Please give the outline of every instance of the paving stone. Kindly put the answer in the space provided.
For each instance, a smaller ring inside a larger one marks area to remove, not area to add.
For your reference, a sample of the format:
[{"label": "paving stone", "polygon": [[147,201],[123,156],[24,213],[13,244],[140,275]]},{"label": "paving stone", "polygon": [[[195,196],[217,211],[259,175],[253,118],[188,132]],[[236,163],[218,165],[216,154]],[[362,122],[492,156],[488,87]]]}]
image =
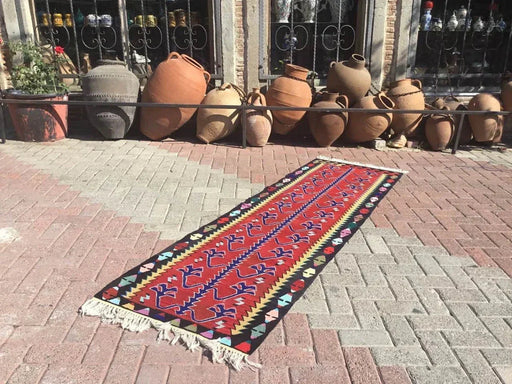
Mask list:
[{"label": "paving stone", "polygon": [[442,300],[434,289],[430,288],[416,288],[416,293],[418,297],[429,314],[434,315],[441,315],[448,314],[448,310]]},{"label": "paving stone", "polygon": [[506,366],[512,366],[512,348],[508,348],[506,349],[482,349],[480,350],[483,355],[489,363],[493,366],[497,366],[501,365]]},{"label": "paving stone", "polygon": [[354,315],[336,314],[313,314],[308,314],[309,323],[312,328],[321,329],[359,329],[360,327],[356,318]]},{"label": "paving stone", "polygon": [[390,289],[386,287],[347,287],[349,297],[354,300],[393,300],[394,297]]},{"label": "paving stone", "polygon": [[387,286],[387,282],[385,278],[380,269],[379,265],[369,264],[358,265],[365,283],[369,286],[376,286],[385,287]]},{"label": "paving stone", "polygon": [[384,321],[385,326],[391,337],[395,346],[415,346],[420,345],[407,320],[402,316],[397,316],[383,315],[382,317]]},{"label": "paving stone", "polygon": [[481,319],[489,330],[499,342],[503,346],[507,348],[512,348],[512,328],[501,318],[489,317],[485,317]]},{"label": "paving stone", "polygon": [[473,347],[480,348],[499,347],[500,345],[496,340],[493,335],[488,332],[474,331],[452,331],[446,330],[441,332],[442,333],[450,346],[455,347]]},{"label": "paving stone", "polygon": [[391,289],[397,301],[417,301],[418,298],[407,277],[406,276],[392,275],[388,275],[386,278]]},{"label": "paving stone", "polygon": [[352,383],[357,384],[380,384],[381,382],[375,363],[368,348],[355,348],[343,348],[346,363]]},{"label": "paving stone", "polygon": [[381,347],[372,346],[371,350],[377,365],[382,366],[394,365],[409,366],[425,366],[429,364],[429,361],[427,356],[420,346],[416,346]]},{"label": "paving stone", "polygon": [[422,331],[416,330],[415,333],[433,365],[436,366],[459,366],[460,364],[453,351],[442,336],[440,332],[436,331]]},{"label": "paving stone", "polygon": [[340,338],[342,346],[368,346],[387,345],[392,346],[392,341],[387,331],[383,330],[348,330],[344,329],[339,331]]},{"label": "paving stone", "polygon": [[432,315],[428,316],[420,315],[409,315],[407,317],[411,325],[414,330],[461,330],[460,326],[454,317],[450,316],[442,315]]},{"label": "paving stone", "polygon": [[355,314],[362,329],[367,330],[384,330],[385,328],[381,318],[377,309],[374,303],[365,301],[353,301],[352,306]]},{"label": "paving stone", "polygon": [[390,254],[390,251],[386,244],[381,236],[366,235],[365,238],[368,246],[371,252],[375,254],[375,253],[386,254]]},{"label": "paving stone", "polygon": [[495,368],[497,372],[504,384],[511,384],[512,382],[512,368],[510,367],[497,367]]},{"label": "paving stone", "polygon": [[472,383],[465,373],[463,369],[459,367],[438,367],[421,366],[417,367],[411,367],[407,368],[408,373],[410,374],[411,378],[414,383],[431,384],[445,383],[456,384],[467,384]]},{"label": "paving stone", "polygon": [[479,316],[483,317],[485,316],[508,317],[512,317],[512,303],[471,303],[470,305],[478,317]]},{"label": "paving stone", "polygon": [[455,349],[456,354],[457,354],[470,378],[476,383],[493,383],[499,384],[500,382],[499,378],[496,376],[491,367],[482,355],[478,350],[470,349]]},{"label": "paving stone", "polygon": [[398,315],[421,314],[426,314],[426,312],[422,305],[419,301],[377,301],[376,304],[380,313],[390,315]]}]

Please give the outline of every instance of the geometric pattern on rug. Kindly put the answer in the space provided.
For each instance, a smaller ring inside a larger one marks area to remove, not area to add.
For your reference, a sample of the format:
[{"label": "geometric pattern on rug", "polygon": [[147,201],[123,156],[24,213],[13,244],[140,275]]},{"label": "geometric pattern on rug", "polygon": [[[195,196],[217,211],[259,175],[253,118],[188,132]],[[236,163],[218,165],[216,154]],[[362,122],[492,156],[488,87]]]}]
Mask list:
[{"label": "geometric pattern on rug", "polygon": [[370,215],[377,205],[405,172],[323,158],[317,158],[281,179],[212,222],[200,228],[110,283],[82,307],[83,314],[100,316],[104,319],[132,330],[142,330],[152,326],[158,329],[162,338],[167,338],[170,330],[191,348],[200,344],[214,352],[214,360],[230,362],[237,368],[260,344],[327,264]]}]

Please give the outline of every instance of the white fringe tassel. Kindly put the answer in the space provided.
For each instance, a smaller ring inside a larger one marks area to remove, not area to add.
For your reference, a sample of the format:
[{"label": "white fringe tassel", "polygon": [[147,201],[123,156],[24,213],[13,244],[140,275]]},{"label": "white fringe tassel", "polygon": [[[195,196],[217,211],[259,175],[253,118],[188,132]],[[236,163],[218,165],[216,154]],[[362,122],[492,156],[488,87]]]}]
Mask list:
[{"label": "white fringe tassel", "polygon": [[401,169],[378,166],[371,164],[367,164],[356,162],[347,161],[342,159],[332,158],[325,156],[317,156],[317,159],[346,164],[365,167],[369,167],[377,169],[382,170],[393,172],[399,172],[405,174],[407,174],[409,171]]},{"label": "white fringe tassel", "polygon": [[[147,330],[152,327],[158,330],[158,335],[157,339],[167,341],[174,345],[179,342],[183,343],[187,349],[194,351],[201,347],[211,351],[213,363],[226,363],[237,371],[247,367],[253,370],[261,368],[261,365],[250,361],[248,355],[223,345],[218,340],[210,340],[167,323],[163,323],[146,317],[114,305],[109,304],[96,298],[92,298],[82,305],[79,311],[81,315],[94,316],[100,317],[102,321],[111,324],[118,324],[124,329],[135,332],[141,332]],[[171,339],[171,333],[174,335]]]}]

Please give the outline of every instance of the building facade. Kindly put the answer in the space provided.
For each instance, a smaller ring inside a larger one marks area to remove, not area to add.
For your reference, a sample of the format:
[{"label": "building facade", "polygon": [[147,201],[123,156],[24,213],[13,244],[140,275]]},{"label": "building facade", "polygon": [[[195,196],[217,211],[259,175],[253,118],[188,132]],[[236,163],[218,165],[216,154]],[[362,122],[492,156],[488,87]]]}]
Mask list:
[{"label": "building facade", "polygon": [[[498,90],[501,78],[510,68],[512,2],[502,0],[245,0],[21,0],[0,2],[0,32],[4,41],[30,39],[64,47],[70,63],[64,74],[76,89],[80,88],[79,77],[100,60],[106,58],[122,60],[141,78],[146,77],[173,50],[193,57],[210,72],[217,83],[232,82],[248,90],[263,86],[282,73],[287,62],[297,64],[312,70],[311,83],[320,88],[324,85],[331,62],[345,60],[355,53],[363,55],[372,76],[372,92],[379,91],[398,78],[413,77],[421,80],[427,93],[459,95]],[[8,88],[8,69],[3,61],[0,65],[0,87]]]}]

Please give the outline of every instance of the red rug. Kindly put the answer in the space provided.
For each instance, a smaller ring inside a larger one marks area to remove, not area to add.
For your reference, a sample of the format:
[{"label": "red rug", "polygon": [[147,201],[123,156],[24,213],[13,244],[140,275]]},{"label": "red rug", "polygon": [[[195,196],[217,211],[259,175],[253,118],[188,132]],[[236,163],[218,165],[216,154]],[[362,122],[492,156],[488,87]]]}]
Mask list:
[{"label": "red rug", "polygon": [[237,369],[249,363],[247,356],[254,351],[333,257],[371,214],[375,207],[402,176],[403,171],[375,167],[322,158],[317,158],[242,203],[216,220],[200,228],[115,280],[82,306],[82,314],[100,316],[104,321],[120,324],[123,328],[139,331],[154,327],[159,330],[159,338],[169,340],[171,331],[174,335],[173,342],[182,341],[190,348],[202,346],[212,351],[214,361],[226,361]]}]

